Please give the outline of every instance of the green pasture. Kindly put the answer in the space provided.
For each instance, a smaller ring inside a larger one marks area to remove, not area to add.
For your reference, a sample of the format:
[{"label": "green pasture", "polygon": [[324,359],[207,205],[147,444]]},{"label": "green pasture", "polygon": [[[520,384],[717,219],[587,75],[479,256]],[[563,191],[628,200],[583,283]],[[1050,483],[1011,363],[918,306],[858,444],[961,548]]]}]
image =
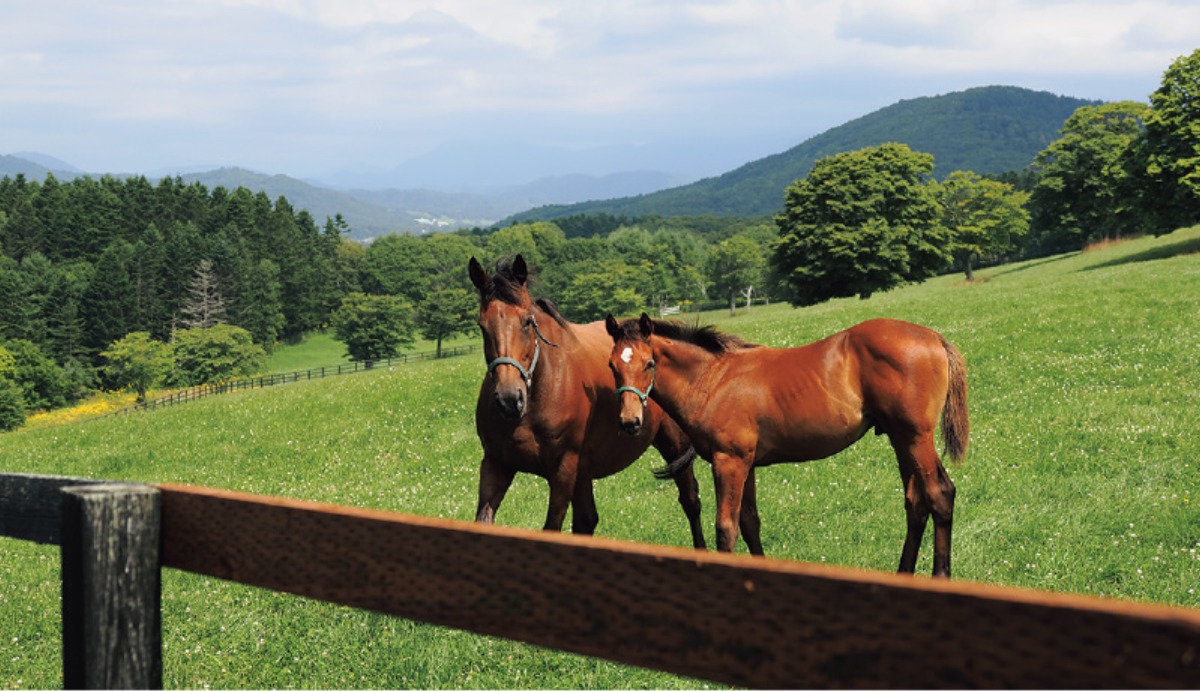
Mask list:
[{"label": "green pasture", "polygon": [[[1200,407],[1200,237],[1199,227],[1106,248],[982,270],[974,285],[951,275],[863,300],[840,300],[802,310],[774,304],[738,314],[706,313],[700,317],[773,347],[799,345],[872,317],[887,316],[919,322],[942,332],[962,350],[968,361],[972,438],[967,460],[948,469],[958,488],[953,571],[959,579],[1192,607],[1200,606],[1200,443],[1195,416]],[[479,446],[473,428],[474,396],[485,367],[480,354],[208,398],[158,411],[0,435],[2,470],[153,482],[177,482],[465,520],[473,517]],[[701,682],[367,613],[167,570],[163,582],[164,680],[167,687],[210,688],[667,688],[704,686]],[[893,455],[885,438],[869,437],[831,460],[761,469],[758,480],[765,552],[772,557],[893,571],[904,534],[903,500]],[[58,550],[0,538],[0,686],[11,689],[61,687]],[[599,534],[619,539],[684,546],[690,543],[673,484],[656,482],[649,471],[663,461],[653,451],[626,473],[598,482]],[[539,528],[547,499],[543,480],[521,475],[498,514],[499,524]],[[708,538],[712,542],[712,482],[705,463],[698,462]],[[926,578],[931,564],[928,544],[917,569]]]}]

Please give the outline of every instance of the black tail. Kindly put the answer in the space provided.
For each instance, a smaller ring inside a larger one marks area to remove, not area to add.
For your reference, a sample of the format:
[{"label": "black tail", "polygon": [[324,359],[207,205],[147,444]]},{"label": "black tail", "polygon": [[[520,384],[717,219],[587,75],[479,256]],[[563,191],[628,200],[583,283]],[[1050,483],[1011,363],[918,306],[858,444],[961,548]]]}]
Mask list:
[{"label": "black tail", "polygon": [[698,454],[693,447],[689,447],[689,449],[681,456],[660,469],[652,470],[655,478],[661,480],[669,480],[675,478],[677,475],[691,467]]}]

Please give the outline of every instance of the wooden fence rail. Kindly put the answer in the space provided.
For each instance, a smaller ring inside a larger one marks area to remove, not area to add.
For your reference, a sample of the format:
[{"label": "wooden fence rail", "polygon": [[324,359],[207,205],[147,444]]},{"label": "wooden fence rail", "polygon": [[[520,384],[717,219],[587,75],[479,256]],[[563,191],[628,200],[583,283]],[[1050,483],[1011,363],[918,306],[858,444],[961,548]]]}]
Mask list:
[{"label": "wooden fence rail", "polygon": [[357,361],[283,373],[268,374],[225,382],[201,385],[180,390],[118,411],[120,415],[142,410],[152,410],[200,399],[208,396],[279,385],[367,371],[377,368],[430,360],[468,355],[479,350],[474,343],[450,348],[443,348],[440,354],[434,351],[403,354],[372,361]]},{"label": "wooden fence rail", "polygon": [[1200,611],[886,574],[499,527],[175,485],[159,485],[161,565],[297,595],[710,680],[753,687],[1038,687],[1194,688],[1200,685]]}]

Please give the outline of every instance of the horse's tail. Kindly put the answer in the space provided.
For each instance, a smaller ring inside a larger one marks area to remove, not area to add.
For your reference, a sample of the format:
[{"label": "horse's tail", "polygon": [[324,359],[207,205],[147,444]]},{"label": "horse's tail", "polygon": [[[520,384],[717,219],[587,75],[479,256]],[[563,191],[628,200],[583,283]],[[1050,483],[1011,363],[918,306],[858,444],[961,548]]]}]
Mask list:
[{"label": "horse's tail", "polygon": [[969,425],[967,401],[967,382],[965,361],[959,350],[942,336],[941,341],[947,355],[949,371],[949,384],[942,416],[942,430],[945,453],[954,461],[962,461],[965,457],[969,441]]},{"label": "horse's tail", "polygon": [[654,478],[661,480],[669,480],[674,478],[680,473],[691,467],[697,455],[696,449],[690,446],[686,452],[678,458],[670,462],[662,468],[653,470]]}]

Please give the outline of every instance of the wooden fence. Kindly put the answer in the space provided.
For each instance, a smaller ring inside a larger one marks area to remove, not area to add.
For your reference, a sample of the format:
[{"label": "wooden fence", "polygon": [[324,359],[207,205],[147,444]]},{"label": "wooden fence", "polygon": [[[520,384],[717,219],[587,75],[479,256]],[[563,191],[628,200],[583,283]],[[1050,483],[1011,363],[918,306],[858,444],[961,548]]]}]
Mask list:
[{"label": "wooden fence", "polygon": [[265,375],[187,388],[119,411],[125,413],[137,410],[151,410],[165,406],[170,406],[214,395],[316,379],[365,371],[381,367],[385,368],[408,363],[466,355],[478,351],[477,345],[470,344],[442,349],[441,353],[430,351],[404,354],[372,361],[357,361],[290,372]]},{"label": "wooden fence", "polygon": [[808,564],[514,529],[175,485],[108,485],[82,479],[0,474],[0,534],[62,545],[64,678],[68,687],[148,687],[161,686],[160,567],[173,568],[388,614],[734,685],[777,688],[810,687],[934,688],[951,687],[1113,687],[1194,688],[1200,685],[1200,611],[819,566]]}]

